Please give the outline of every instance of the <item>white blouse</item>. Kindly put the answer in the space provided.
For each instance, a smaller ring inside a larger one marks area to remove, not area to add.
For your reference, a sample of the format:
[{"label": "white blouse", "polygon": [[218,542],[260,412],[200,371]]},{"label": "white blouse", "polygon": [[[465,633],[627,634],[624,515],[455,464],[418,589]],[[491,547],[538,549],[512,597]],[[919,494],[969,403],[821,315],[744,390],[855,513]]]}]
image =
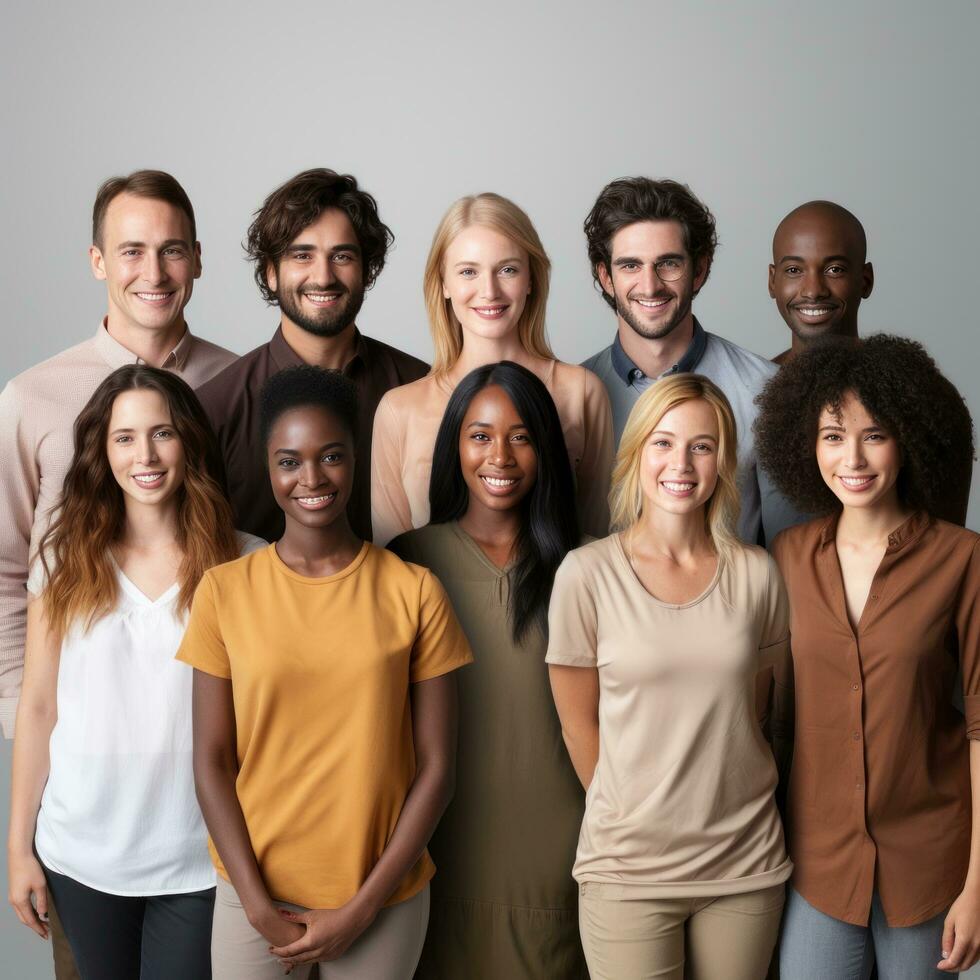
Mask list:
[{"label": "white blouse", "polygon": [[[179,582],[152,602],[117,568],[120,595],[116,607],[85,631],[76,623],[62,642],[57,688],[57,721],[50,738],[50,769],[37,820],[35,846],[41,861],[52,870],[100,891],[124,897],[186,893],[213,887],[216,876],[207,849],[207,833],[195,795],[192,759],[192,670],[174,659],[187,623],[176,611]],[[243,555],[265,545],[261,539],[238,533]],[[27,587],[34,593],[42,589],[36,573]]]}]

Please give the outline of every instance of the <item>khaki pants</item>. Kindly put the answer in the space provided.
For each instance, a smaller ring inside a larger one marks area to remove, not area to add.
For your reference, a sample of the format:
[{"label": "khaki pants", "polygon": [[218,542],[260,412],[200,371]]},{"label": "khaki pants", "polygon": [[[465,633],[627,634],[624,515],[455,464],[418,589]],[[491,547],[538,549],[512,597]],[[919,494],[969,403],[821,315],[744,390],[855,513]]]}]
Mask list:
[{"label": "khaki pants", "polygon": [[[319,963],[319,977],[326,980],[411,980],[422,950],[429,916],[429,889],[427,885],[420,893],[401,903],[383,909],[371,925],[339,959]],[[236,893],[230,883],[219,876],[218,881],[212,933],[212,980],[282,980],[284,973],[277,960],[268,953],[268,941],[250,925]],[[291,980],[308,980],[312,964],[300,964],[290,974]],[[308,911],[303,907],[283,902],[274,904],[299,912]]]},{"label": "khaki pants", "polygon": [[51,936],[56,980],[80,980],[79,975],[71,948],[69,944],[49,890],[48,901],[49,927]]},{"label": "khaki pants", "polygon": [[678,899],[627,899],[603,897],[603,884],[586,882],[580,886],[579,917],[582,944],[592,980],[754,980],[764,980],[776,941],[785,897],[785,885],[779,885],[757,891],[716,898]]}]

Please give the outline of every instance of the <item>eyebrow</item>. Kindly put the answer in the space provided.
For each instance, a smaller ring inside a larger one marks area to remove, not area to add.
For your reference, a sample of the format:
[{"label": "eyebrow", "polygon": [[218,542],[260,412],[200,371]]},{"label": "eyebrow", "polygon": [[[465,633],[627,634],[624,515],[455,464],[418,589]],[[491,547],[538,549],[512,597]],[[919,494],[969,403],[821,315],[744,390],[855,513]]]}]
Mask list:
[{"label": "eyebrow", "polygon": [[[173,238],[165,241],[158,247],[163,248],[171,247],[174,245],[180,245],[185,247],[189,247],[187,241],[179,238]],[[146,243],[141,241],[126,241],[117,246],[119,250],[135,247],[146,247]]]},{"label": "eyebrow", "polygon": [[[322,445],[317,451],[322,452],[329,449],[340,448],[346,448],[346,443],[336,441]],[[275,455],[302,455],[301,451],[297,449],[280,448],[273,451]]]},{"label": "eyebrow", "polygon": [[[713,441],[717,441],[718,437],[708,433],[692,436],[691,439],[710,439]],[[675,433],[665,430],[654,430],[651,434],[651,438],[655,435],[667,435],[675,438]]]},{"label": "eyebrow", "polygon": [[[159,422],[148,427],[148,431],[153,431],[164,428],[175,428],[171,422]],[[122,427],[110,431],[110,435],[126,433],[132,433],[138,431],[134,428],[130,427]]]},{"label": "eyebrow", "polygon": [[[819,262],[824,263],[832,261],[839,261],[848,262],[852,260],[845,255],[832,255],[821,258]],[[806,261],[803,257],[794,255],[786,255],[779,259],[779,264],[789,261],[797,262],[802,264]]]},{"label": "eyebrow", "polygon": [[[818,431],[832,430],[833,431],[846,431],[846,427],[841,424],[826,424],[828,425],[821,426]],[[886,432],[887,430],[882,426],[876,424],[859,430],[863,433],[876,432]]]},{"label": "eyebrow", "polygon": [[[342,251],[351,251],[360,255],[360,247],[355,243],[340,243],[330,247],[329,251],[331,254]],[[313,251],[317,251],[317,246],[313,244],[308,244],[298,243],[287,247],[286,252],[291,253]]]},{"label": "eyebrow", "polygon": [[[643,264],[642,258],[631,256],[622,256],[613,260],[613,265],[619,266],[626,264]],[[682,253],[669,252],[657,256],[653,261],[654,263],[669,259],[686,260],[686,255]]]},{"label": "eyebrow", "polygon": [[[519,263],[523,260],[518,256],[514,256],[500,260],[493,265],[498,265]],[[462,266],[479,265],[479,262],[471,260],[465,260],[455,263],[454,268]]]},{"label": "eyebrow", "polygon": [[[491,428],[494,423],[481,421],[473,421],[467,425],[467,429],[474,428]],[[508,431],[512,431],[516,429],[527,429],[527,424],[520,422],[509,427]]]}]

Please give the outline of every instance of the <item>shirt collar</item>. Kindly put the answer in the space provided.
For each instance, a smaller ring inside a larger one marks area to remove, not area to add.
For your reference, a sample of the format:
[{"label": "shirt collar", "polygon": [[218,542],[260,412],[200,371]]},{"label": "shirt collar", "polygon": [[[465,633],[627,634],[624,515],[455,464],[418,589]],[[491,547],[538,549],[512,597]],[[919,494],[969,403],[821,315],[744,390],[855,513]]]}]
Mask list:
[{"label": "shirt collar", "polygon": [[[95,337],[96,346],[104,360],[114,369],[129,364],[146,364],[145,360],[135,354],[110,335],[107,326],[107,316],[100,324]],[[183,335],[164,361],[161,367],[179,372],[183,370],[194,344],[194,338],[186,326]]]},{"label": "shirt collar", "polygon": [[[902,550],[917,539],[933,522],[933,518],[926,511],[918,510],[913,513],[897,528],[889,536],[886,553],[893,553]],[[820,547],[824,548],[831,544],[835,543],[836,533],[840,515],[838,511],[826,518],[820,536]]]},{"label": "shirt collar", "polygon": [[[271,356],[277,370],[282,370],[289,367],[299,366],[304,363],[297,353],[290,347],[285,338],[280,324],[269,344]],[[355,326],[355,349],[354,354],[342,372],[347,376],[368,359],[365,339]]]},{"label": "shirt collar", "polygon": [[[691,372],[695,371],[705,352],[707,345],[707,335],[695,316],[693,320],[693,334],[688,348],[679,360],[670,368],[658,377],[663,377],[674,374]],[[632,361],[623,348],[617,330],[611,349],[611,357],[613,368],[625,385],[632,385],[648,376]]]}]

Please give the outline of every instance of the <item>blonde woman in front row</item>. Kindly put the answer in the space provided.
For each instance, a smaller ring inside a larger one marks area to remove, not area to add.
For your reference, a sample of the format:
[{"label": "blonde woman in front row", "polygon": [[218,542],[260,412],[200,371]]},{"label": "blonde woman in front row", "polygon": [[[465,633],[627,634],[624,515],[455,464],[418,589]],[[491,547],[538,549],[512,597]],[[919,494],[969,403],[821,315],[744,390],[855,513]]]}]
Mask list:
[{"label": "blonde woman in front row", "polygon": [[551,600],[548,660],[554,694],[569,754],[588,795],[573,873],[580,887],[579,919],[584,951],[593,980],[683,979],[763,980],[776,940],[790,868],[774,798],[777,769],[756,715],[756,673],[788,655],[788,606],[777,567],[765,551],[737,540],[736,433],[731,408],[719,388],[699,375],[677,375],[652,386],[635,404],[625,428],[613,476],[612,517],[617,533],[570,552],[558,571]]}]

